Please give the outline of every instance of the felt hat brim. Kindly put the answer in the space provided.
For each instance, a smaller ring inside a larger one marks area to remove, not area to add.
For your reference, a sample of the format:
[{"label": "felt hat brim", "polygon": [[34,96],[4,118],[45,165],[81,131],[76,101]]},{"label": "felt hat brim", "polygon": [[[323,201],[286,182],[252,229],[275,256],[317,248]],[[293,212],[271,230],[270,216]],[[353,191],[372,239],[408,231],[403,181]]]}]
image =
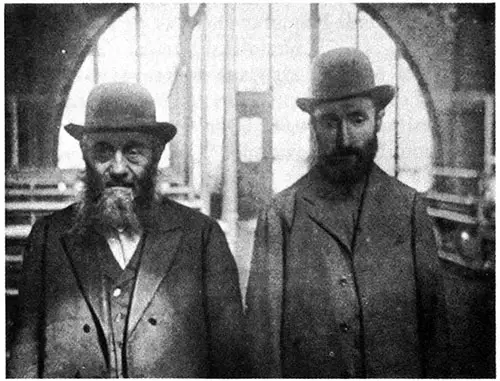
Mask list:
[{"label": "felt hat brim", "polygon": [[395,88],[390,85],[380,85],[359,93],[350,94],[346,96],[342,96],[337,98],[298,98],[296,102],[297,106],[302,110],[310,114],[316,106],[320,104],[358,97],[368,97],[372,99],[376,108],[381,109],[385,108],[393,98],[395,94]]},{"label": "felt hat brim", "polygon": [[65,130],[74,138],[77,140],[81,140],[84,134],[104,132],[137,132],[149,134],[156,136],[166,144],[177,134],[177,128],[173,125],[166,122],[158,122],[150,124],[119,125],[91,126],[85,126],[72,123],[64,126]]}]

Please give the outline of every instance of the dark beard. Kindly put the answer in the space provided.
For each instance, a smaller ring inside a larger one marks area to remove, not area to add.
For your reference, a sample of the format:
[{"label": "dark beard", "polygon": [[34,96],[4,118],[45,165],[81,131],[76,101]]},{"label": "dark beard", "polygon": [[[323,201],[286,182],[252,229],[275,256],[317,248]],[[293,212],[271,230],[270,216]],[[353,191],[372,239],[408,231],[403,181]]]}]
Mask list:
[{"label": "dark beard", "polygon": [[99,174],[87,163],[85,173],[82,179],[84,183],[84,189],[81,196],[74,222],[73,230],[82,233],[90,229],[111,228],[133,232],[139,232],[143,225],[152,206],[159,198],[156,189],[156,180],[157,174],[155,169],[148,170],[143,179],[138,180],[132,184],[125,184],[115,180],[108,181],[107,187],[101,182]]},{"label": "dark beard", "polygon": [[318,169],[321,174],[328,182],[346,190],[350,190],[353,186],[361,181],[370,171],[375,157],[378,150],[378,140],[375,133],[372,138],[361,148],[355,148],[351,147],[336,151],[324,154],[317,154],[312,156],[312,164]]}]

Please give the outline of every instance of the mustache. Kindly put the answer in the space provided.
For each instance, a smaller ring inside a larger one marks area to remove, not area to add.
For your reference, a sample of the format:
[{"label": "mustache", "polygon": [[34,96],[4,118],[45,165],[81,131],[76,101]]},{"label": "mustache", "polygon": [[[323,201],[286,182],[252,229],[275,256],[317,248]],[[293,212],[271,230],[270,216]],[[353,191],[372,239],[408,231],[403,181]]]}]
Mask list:
[{"label": "mustache", "polygon": [[363,156],[363,150],[358,148],[352,147],[348,147],[346,148],[342,148],[334,150],[326,154],[322,155],[321,155],[330,160],[333,160],[350,156],[356,156],[360,157]]},{"label": "mustache", "polygon": [[132,182],[128,182],[119,180],[108,180],[110,181],[106,181],[105,184],[104,184],[106,188],[113,187],[135,188],[136,184]]}]

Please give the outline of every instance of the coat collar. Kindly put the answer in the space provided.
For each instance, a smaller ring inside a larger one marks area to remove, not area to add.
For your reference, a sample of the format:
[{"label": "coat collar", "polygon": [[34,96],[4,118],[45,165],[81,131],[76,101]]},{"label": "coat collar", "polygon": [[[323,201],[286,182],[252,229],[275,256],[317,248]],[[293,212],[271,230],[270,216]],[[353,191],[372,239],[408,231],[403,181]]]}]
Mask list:
[{"label": "coat collar", "polygon": [[405,228],[405,223],[408,221],[407,214],[409,210],[407,200],[400,193],[402,185],[395,179],[384,172],[376,165],[374,165],[370,175],[365,196],[364,203],[360,216],[359,229],[354,251],[358,251],[363,246],[367,246],[380,248],[398,245],[404,241],[404,235],[410,230]]},{"label": "coat collar", "polygon": [[359,207],[362,199],[366,180],[361,182],[354,187],[351,195],[345,196],[341,194],[339,189],[327,182],[317,169],[313,168],[306,176],[303,180],[305,186],[301,187],[298,200],[304,202],[308,215],[312,220],[336,239],[346,250],[351,251],[353,231],[359,211]]},{"label": "coat collar", "polygon": [[181,240],[183,233],[181,228],[182,224],[182,217],[178,210],[170,202],[166,202],[162,208],[158,208],[151,215],[152,219],[145,226],[145,238],[141,260],[138,271],[134,291],[132,297],[132,303],[129,317],[128,328],[130,334],[135,328],[154,295],[160,284],[169,271]]},{"label": "coat collar", "polygon": [[[144,224],[144,242],[142,255],[139,266],[136,283],[134,290],[129,318],[129,331],[133,330],[153,296],[162,280],[168,273],[182,236],[182,231],[181,227],[183,223],[182,215],[172,202],[166,199],[161,204],[149,212]],[[107,309],[104,296],[105,291],[102,281],[102,269],[96,255],[109,249],[105,238],[94,229],[90,229],[84,234],[76,233],[68,228],[60,237],[62,243],[84,296],[102,326],[106,330],[105,317]]]},{"label": "coat collar", "polygon": [[[366,181],[355,188],[350,202],[354,202],[355,214],[359,219],[354,248],[354,252],[358,250],[361,242],[376,242],[380,237],[400,237],[401,223],[398,212],[391,202],[394,191],[394,187],[389,176],[382,171],[375,163]],[[314,168],[300,181],[302,185],[298,195],[298,200],[305,203],[309,217],[337,240],[348,252],[352,253],[352,236],[354,223],[346,224],[346,218],[353,218],[353,208],[343,208],[342,203],[329,201],[325,196],[330,191],[331,187]],[[357,207],[361,207],[359,214]],[[366,187],[363,195],[364,185]]]}]

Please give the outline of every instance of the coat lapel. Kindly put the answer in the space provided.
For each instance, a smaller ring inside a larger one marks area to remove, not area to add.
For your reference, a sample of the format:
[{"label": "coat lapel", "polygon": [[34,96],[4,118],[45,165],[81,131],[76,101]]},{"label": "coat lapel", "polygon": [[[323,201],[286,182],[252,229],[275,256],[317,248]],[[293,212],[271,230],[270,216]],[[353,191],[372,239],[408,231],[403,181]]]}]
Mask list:
[{"label": "coat lapel", "polygon": [[370,175],[365,193],[363,205],[360,216],[359,228],[355,244],[355,252],[362,252],[369,251],[376,252],[380,250],[388,249],[401,243],[404,241],[404,222],[406,219],[404,215],[406,209],[403,205],[399,205],[400,199],[394,192],[394,187],[389,176],[382,171],[378,166],[374,165],[373,169]]},{"label": "coat lapel", "polygon": [[315,199],[305,196],[303,200],[305,207],[310,218],[318,225],[334,238],[350,253],[351,251],[351,244],[349,226],[345,223],[346,219],[345,214],[341,212],[339,213],[337,208],[336,213],[332,213],[332,206],[327,201],[319,199]]},{"label": "coat lapel", "polygon": [[[300,193],[298,198],[299,202],[303,202],[309,216],[312,220],[334,238],[351,254],[352,230],[354,226],[353,210],[344,203],[331,199],[332,186],[323,180],[320,174],[314,168],[304,180],[308,182]],[[354,198],[358,199],[361,198],[362,184],[355,192],[360,194]],[[355,207],[353,208],[357,209],[357,202]]]},{"label": "coat lapel", "polygon": [[74,273],[80,287],[83,295],[89,306],[92,312],[98,319],[102,327],[105,329],[105,307],[103,304],[105,300],[103,297],[105,291],[103,286],[101,269],[99,257],[105,250],[109,250],[106,241],[102,236],[95,232],[91,231],[82,236],[71,232],[67,232],[61,236],[61,241],[71,264]]},{"label": "coat lapel", "polygon": [[151,223],[145,228],[145,239],[133,294],[131,308],[128,325],[128,330],[129,334],[133,331],[150,303],[160,284],[170,269],[182,237],[183,233],[181,228],[182,224],[182,217],[177,210],[167,206],[160,209],[151,218]]},{"label": "coat lapel", "polygon": [[[398,206],[398,196],[392,193],[394,188],[390,178],[375,164],[369,176],[359,217],[358,229],[354,245],[354,253],[368,249],[376,250],[396,245],[404,240],[403,233],[401,227],[404,220],[403,215],[405,208]],[[303,202],[310,218],[339,242],[348,252],[352,254],[352,228],[355,224],[345,224],[352,216],[351,212],[340,203],[333,204],[325,195],[329,190],[329,185],[324,182],[316,171],[312,170],[302,181],[304,181],[303,188],[299,193],[298,202]],[[363,192],[360,187],[359,193]]]}]

